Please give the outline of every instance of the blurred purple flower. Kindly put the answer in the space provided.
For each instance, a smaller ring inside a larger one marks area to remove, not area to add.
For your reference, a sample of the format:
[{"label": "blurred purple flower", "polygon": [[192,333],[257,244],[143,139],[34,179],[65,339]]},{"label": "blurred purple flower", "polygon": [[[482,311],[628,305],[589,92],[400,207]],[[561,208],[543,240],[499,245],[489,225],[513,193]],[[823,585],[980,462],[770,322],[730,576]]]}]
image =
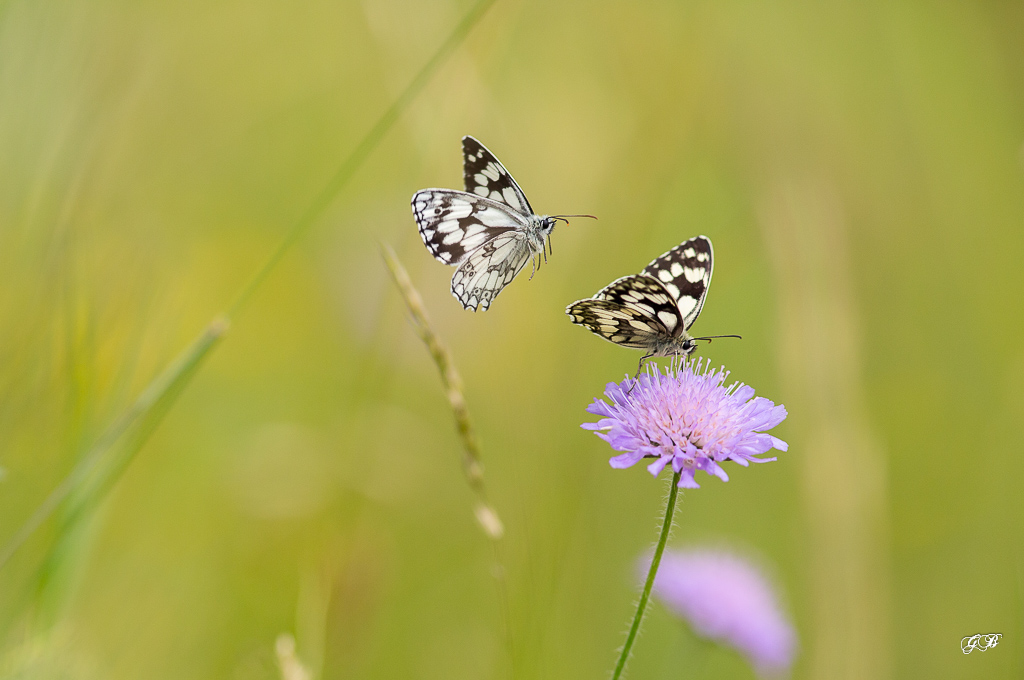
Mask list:
[{"label": "blurred purple flower", "polygon": [[662,373],[658,367],[634,380],[628,378],[620,384],[608,383],[604,393],[610,402],[598,398],[587,408],[588,412],[602,417],[595,423],[584,423],[581,427],[591,430],[623,454],[612,458],[609,463],[615,468],[628,468],[644,458],[655,458],[647,468],[655,477],[671,462],[673,471],[681,473],[679,487],[699,488],[693,473],[699,469],[728,482],[728,475],[718,464],[728,459],[746,467],[750,462],[761,463],[777,459],[755,457],[774,448],[784,452],[789,447],[785,442],[764,432],[781,423],[787,416],[786,408],[762,397],[754,397],[754,389],[741,383],[723,386],[728,374],[724,369],[714,370],[708,365],[702,368],[702,361],[682,361]]},{"label": "blurred purple flower", "polygon": [[[720,550],[665,551],[654,585],[654,594],[670,611],[687,621],[697,635],[732,646],[745,656],[761,677],[771,677],[786,674],[793,662],[797,646],[797,635],[792,625],[780,607],[771,585],[763,573],[747,560]],[[645,574],[649,564],[650,556],[640,564]]]}]

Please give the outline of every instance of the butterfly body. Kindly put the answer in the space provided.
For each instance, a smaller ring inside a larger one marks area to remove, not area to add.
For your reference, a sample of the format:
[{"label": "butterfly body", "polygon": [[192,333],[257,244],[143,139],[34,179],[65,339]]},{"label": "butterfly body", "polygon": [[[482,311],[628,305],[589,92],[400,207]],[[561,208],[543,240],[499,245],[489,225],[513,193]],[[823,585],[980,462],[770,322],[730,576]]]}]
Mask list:
[{"label": "butterfly body", "polygon": [[710,281],[713,267],[713,253],[710,240],[702,235],[686,241],[652,261],[641,273],[620,278],[608,285],[591,298],[577,301],[567,307],[566,312],[574,323],[581,325],[602,338],[619,345],[644,350],[646,357],[688,355],[694,351],[697,342],[687,333],[701,311]]},{"label": "butterfly body", "polygon": [[536,269],[537,261],[550,247],[550,237],[558,217],[535,214],[519,186],[492,153],[473,137],[465,136],[463,142],[465,191],[445,189],[424,189],[414,194],[411,204],[420,235],[430,254],[443,263],[458,267],[452,279],[451,292],[465,309],[486,310],[497,295],[532,260]]}]

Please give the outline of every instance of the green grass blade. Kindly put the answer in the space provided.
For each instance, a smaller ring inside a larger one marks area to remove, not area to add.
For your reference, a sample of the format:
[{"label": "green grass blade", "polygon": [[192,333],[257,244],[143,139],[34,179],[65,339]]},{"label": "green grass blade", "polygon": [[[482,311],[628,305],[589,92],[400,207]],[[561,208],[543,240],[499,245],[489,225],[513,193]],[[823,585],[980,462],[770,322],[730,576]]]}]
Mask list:
[{"label": "green grass blade", "polygon": [[113,478],[104,487],[101,480],[92,477],[105,464],[111,473],[122,471],[133,453],[130,447],[125,447],[120,465],[108,455],[127,433],[132,432],[139,448],[198,369],[201,363],[227,330],[227,321],[218,318],[154,380],[146,387],[136,400],[111,426],[44,501],[8,542],[0,554],[0,567],[6,564],[17,550],[69,496],[97,484],[102,488],[109,488]]}]

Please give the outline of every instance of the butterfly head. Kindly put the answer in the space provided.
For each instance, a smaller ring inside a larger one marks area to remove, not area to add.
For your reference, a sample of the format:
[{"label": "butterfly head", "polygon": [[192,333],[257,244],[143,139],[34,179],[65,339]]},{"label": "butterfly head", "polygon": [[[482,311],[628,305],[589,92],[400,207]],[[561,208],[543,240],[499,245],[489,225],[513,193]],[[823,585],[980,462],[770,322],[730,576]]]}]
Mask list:
[{"label": "butterfly head", "polygon": [[561,218],[554,216],[548,216],[539,216],[539,229],[545,236],[549,236],[553,231],[556,224]]},{"label": "butterfly head", "polygon": [[656,339],[651,345],[640,347],[639,348],[648,350],[651,356],[672,357],[678,357],[687,356],[694,352],[697,347],[696,339],[684,334],[682,337],[663,336]]}]

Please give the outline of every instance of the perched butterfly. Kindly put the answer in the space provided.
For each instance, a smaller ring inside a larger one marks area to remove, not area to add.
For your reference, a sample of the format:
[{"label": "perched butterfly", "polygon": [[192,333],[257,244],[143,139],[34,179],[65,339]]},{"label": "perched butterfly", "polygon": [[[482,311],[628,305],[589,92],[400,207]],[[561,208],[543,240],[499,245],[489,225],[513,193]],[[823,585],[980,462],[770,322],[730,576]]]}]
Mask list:
[{"label": "perched butterfly", "polygon": [[545,260],[551,250],[550,237],[556,221],[579,215],[537,216],[517,183],[492,153],[472,136],[462,138],[465,192],[446,189],[424,189],[413,195],[411,204],[421,237],[430,253],[442,263],[459,266],[452,278],[451,291],[465,309],[486,310],[501,290],[512,281],[528,261],[533,260],[534,273],[543,254]]},{"label": "perched butterfly", "polygon": [[697,340],[710,338],[693,338],[687,333],[703,307],[713,270],[713,253],[710,239],[699,235],[684,242],[655,259],[639,274],[619,278],[590,298],[571,303],[566,310],[573,323],[581,325],[610,342],[646,351],[639,364],[652,357],[686,355],[694,351]]}]

